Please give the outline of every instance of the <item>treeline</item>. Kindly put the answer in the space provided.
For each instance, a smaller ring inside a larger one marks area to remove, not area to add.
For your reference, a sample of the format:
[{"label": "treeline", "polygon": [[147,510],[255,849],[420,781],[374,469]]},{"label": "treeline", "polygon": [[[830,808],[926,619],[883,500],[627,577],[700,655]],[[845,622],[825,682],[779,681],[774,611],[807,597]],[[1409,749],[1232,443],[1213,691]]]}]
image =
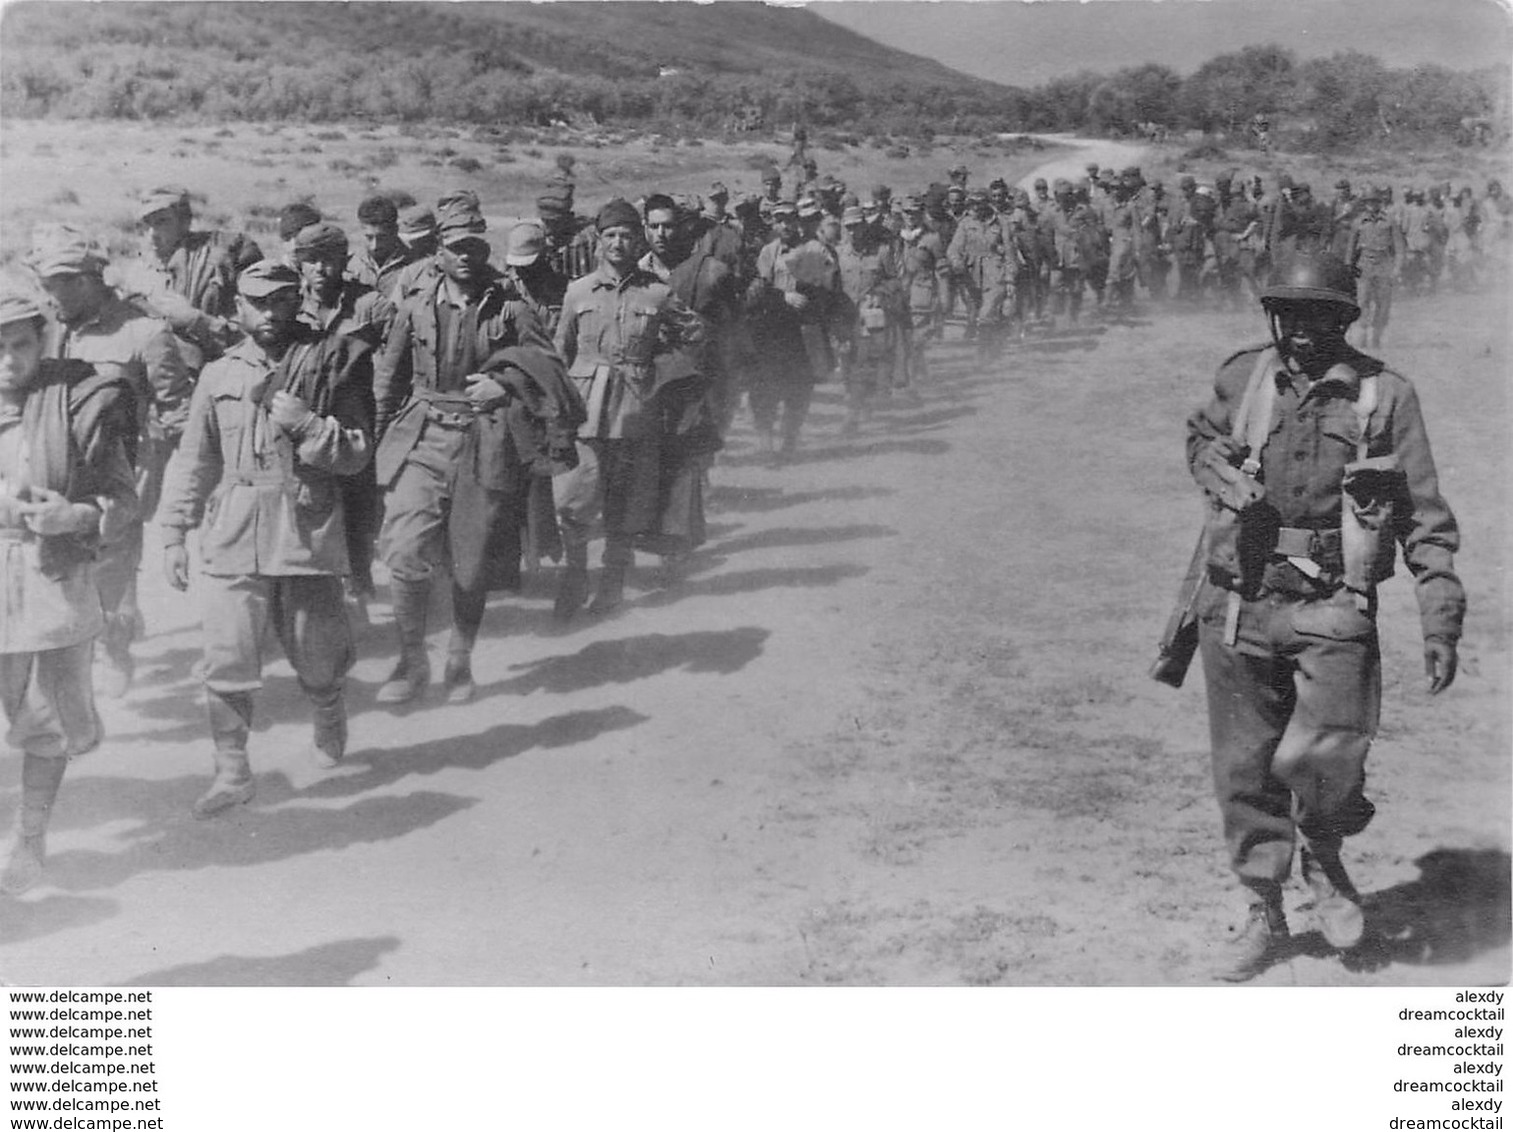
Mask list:
[{"label": "treeline", "polygon": [[1109,74],[1085,72],[1024,90],[951,75],[926,61],[871,44],[800,10],[743,5],[655,5],[655,14],[626,20],[628,5],[174,4],[10,4],[0,25],[0,113],[8,116],[133,119],[454,122],[543,126],[558,122],[677,131],[788,130],[794,123],[861,134],[921,138],[944,134],[1058,130],[1123,135],[1160,130],[1242,135],[1257,114],[1267,116],[1284,148],[1326,149],[1359,143],[1458,137],[1483,141],[1507,138],[1510,94],[1506,71],[1455,72],[1441,67],[1392,68],[1354,51],[1302,62],[1281,46],[1255,47],[1216,57],[1185,78],[1162,64],[1144,64]]}]

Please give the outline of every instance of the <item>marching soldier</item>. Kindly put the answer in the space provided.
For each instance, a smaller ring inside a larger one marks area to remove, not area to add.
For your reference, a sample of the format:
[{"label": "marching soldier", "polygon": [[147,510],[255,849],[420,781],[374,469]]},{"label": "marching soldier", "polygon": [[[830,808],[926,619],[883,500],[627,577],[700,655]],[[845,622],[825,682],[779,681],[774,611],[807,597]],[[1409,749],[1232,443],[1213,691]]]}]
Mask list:
[{"label": "marching soldier", "polygon": [[392,199],[382,196],[373,196],[362,201],[358,209],[358,219],[364,245],[352,258],[346,269],[351,278],[384,296],[390,296],[394,291],[399,275],[412,260],[410,253],[400,236],[398,208]]},{"label": "marching soldier", "polygon": [[1227,981],[1246,981],[1287,955],[1288,928],[1282,900],[1297,841],[1316,920],[1327,942],[1340,949],[1356,947],[1366,934],[1360,899],[1340,858],[1343,840],[1364,830],[1375,810],[1364,794],[1365,757],[1378,724],[1381,672],[1376,625],[1376,585],[1391,575],[1396,544],[1416,582],[1429,692],[1442,693],[1454,680],[1466,596],[1452,566],[1460,540],[1455,519],[1441,495],[1417,396],[1410,381],[1346,344],[1346,329],[1359,315],[1351,269],[1333,256],[1296,256],[1283,279],[1266,288],[1261,299],[1272,329],[1272,346],[1238,352],[1219,370],[1212,399],[1188,419],[1189,468],[1210,499],[1206,586],[1198,593],[1197,614],[1211,725],[1214,776],[1230,863],[1248,900],[1248,918],[1226,943],[1216,974]]},{"label": "marching soldier", "polygon": [[[996,333],[1004,298],[1004,237],[986,190],[974,189],[969,195],[972,212],[959,223],[947,252],[949,263],[960,288],[966,308],[967,321],[966,334],[968,339],[977,339],[985,323],[989,339]],[[986,352],[992,343],[985,343],[982,352]]]},{"label": "marching soldier", "polygon": [[6,741],[22,752],[21,795],[12,845],[0,873],[0,891],[14,895],[33,887],[43,874],[49,821],[69,760],[96,748],[103,737],[91,680],[92,643],[105,626],[93,564],[100,544],[118,539],[137,516],[134,480],[125,445],[137,430],[126,376],[116,371],[97,372],[87,362],[45,358],[45,316],[36,297],[7,282],[0,285],[0,592],[0,706],[7,726]]},{"label": "marching soldier", "polygon": [[137,517],[121,527],[121,538],[103,542],[95,572],[105,617],[99,659],[104,669],[103,692],[117,698],[129,690],[135,667],[130,645],[143,628],[138,596],[138,574],[143,552],[143,524],[150,519],[161,497],[164,473],[184,425],[193,381],[166,321],[146,316],[103,280],[107,261],[98,246],[77,229],[59,225],[40,229],[27,262],[52,299],[59,316],[58,336],[51,349],[53,356],[87,362],[103,373],[117,373],[125,377],[136,416],[135,426],[124,439],[128,458],[136,470]]},{"label": "marching soldier", "polygon": [[247,752],[256,690],[261,687],[262,649],[268,629],[277,637],[314,709],[313,757],[321,766],[334,766],[344,755],[348,736],[343,681],[355,657],[341,592],[348,566],[347,535],[339,477],[355,475],[371,457],[370,349],[355,336],[326,335],[300,320],[300,276],[285,264],[265,260],[245,270],[238,283],[244,339],[206,368],[196,388],[179,458],[171,468],[162,506],[165,575],[173,588],[183,592],[190,581],[186,533],[199,528],[201,613],[205,655],[201,663],[216,771],[210,787],[192,806],[193,816],[206,819],[250,800],[256,790]]},{"label": "marching soldier", "polygon": [[1380,192],[1372,188],[1363,197],[1364,210],[1353,226],[1345,260],[1358,273],[1363,327],[1361,344],[1377,349],[1390,315],[1395,281],[1406,256],[1406,246],[1402,231],[1386,213]]}]

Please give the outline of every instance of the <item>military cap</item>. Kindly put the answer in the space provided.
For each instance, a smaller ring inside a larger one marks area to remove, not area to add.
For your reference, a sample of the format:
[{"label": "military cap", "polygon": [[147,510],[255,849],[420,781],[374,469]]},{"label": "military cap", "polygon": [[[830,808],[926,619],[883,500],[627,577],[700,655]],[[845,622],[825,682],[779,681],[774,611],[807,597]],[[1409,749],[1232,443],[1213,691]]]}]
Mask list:
[{"label": "military cap", "polygon": [[32,248],[25,262],[40,279],[63,275],[101,275],[109,261],[101,246],[78,228],[64,224],[45,224],[34,230]]},{"label": "military cap", "polygon": [[437,223],[433,210],[423,205],[417,204],[408,207],[399,214],[399,232],[401,236],[415,239],[437,234]]},{"label": "military cap", "polygon": [[769,169],[762,175],[762,182],[764,185],[774,183],[781,184],[782,180],[781,172],[775,167]]},{"label": "military cap", "polygon": [[45,319],[43,299],[29,288],[22,287],[18,282],[7,279],[0,282],[0,326],[25,321]]},{"label": "military cap", "polygon": [[278,229],[280,239],[287,241],[291,240],[304,228],[321,222],[323,218],[321,213],[307,202],[294,202],[281,209],[279,214]]},{"label": "military cap", "polygon": [[178,186],[161,186],[144,192],[138,203],[138,217],[144,220],[157,213],[169,210],[181,210],[188,211],[190,207],[190,198],[188,189]]},{"label": "military cap", "polygon": [[357,213],[359,223],[383,227],[394,227],[398,221],[398,209],[393,200],[384,196],[371,196],[360,203]]},{"label": "military cap", "polygon": [[545,251],[545,231],[539,223],[532,221],[524,221],[514,225],[508,232],[505,256],[505,263],[509,266],[528,266],[537,262]]},{"label": "military cap", "polygon": [[457,188],[449,191],[438,198],[436,206],[438,213],[454,203],[462,203],[481,211],[481,204],[480,199],[475,191],[465,188]]},{"label": "military cap", "polygon": [[339,255],[346,256],[349,250],[349,242],[346,234],[338,225],[322,221],[302,228],[294,238],[293,247],[295,259],[322,259]]},{"label": "military cap", "polygon": [[796,207],[797,215],[801,218],[811,218],[820,215],[822,211],[817,201],[811,196],[806,196],[797,200]]},{"label": "military cap", "polygon": [[990,191],[995,190],[1007,190],[1008,186],[1006,180],[1001,177],[997,177],[990,182],[988,187]]},{"label": "military cap", "polygon": [[264,259],[245,268],[238,277],[237,288],[242,296],[250,298],[264,298],[287,289],[298,290],[301,284],[300,276],[295,269],[280,261]]},{"label": "military cap", "polygon": [[642,218],[630,202],[617,198],[608,202],[599,210],[595,221],[596,229],[601,232],[616,227],[627,227],[638,230],[642,225]]},{"label": "military cap", "polygon": [[785,218],[793,218],[796,214],[796,206],[793,201],[785,200],[779,200],[771,203],[770,214],[774,219]]},{"label": "military cap", "polygon": [[729,189],[725,186],[723,182],[716,181],[711,184],[710,190],[707,195],[711,199],[728,199],[730,195]]},{"label": "military cap", "polygon": [[1140,170],[1138,166],[1128,166],[1121,171],[1120,178],[1126,180],[1132,180],[1139,179],[1141,175]]},{"label": "military cap", "polygon": [[867,222],[862,209],[856,206],[850,206],[844,210],[841,217],[841,221],[844,226],[849,226],[855,224],[861,224]]},{"label": "military cap", "polygon": [[561,186],[570,196],[575,189],[575,181],[570,171],[558,166],[547,179],[547,184]]},{"label": "military cap", "polygon": [[440,238],[443,244],[449,244],[480,236],[486,231],[487,226],[476,201],[457,197],[439,208],[438,223]]},{"label": "military cap", "polygon": [[1096,178],[1100,169],[1100,164],[1093,162],[1085,164],[1085,169],[1091,178]]},{"label": "military cap", "polygon": [[544,216],[559,216],[568,214],[571,210],[571,202],[568,197],[560,192],[547,192],[537,197],[536,204],[539,213]]},{"label": "military cap", "polygon": [[901,203],[902,207],[905,212],[919,212],[924,210],[924,203],[920,196],[914,194],[910,194],[902,199]]},{"label": "military cap", "polygon": [[1032,187],[1036,189],[1049,188],[1046,178],[1042,177],[1038,177],[1034,179]]}]

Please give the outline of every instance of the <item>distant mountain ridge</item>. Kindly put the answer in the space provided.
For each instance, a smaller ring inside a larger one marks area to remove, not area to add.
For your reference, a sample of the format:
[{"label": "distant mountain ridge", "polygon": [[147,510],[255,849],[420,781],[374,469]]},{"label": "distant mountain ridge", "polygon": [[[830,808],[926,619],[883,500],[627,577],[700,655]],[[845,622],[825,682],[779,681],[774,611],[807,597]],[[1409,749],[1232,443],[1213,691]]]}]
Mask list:
[{"label": "distant mountain ridge", "polygon": [[934,60],[885,46],[800,8],[737,2],[710,4],[637,2],[479,3],[85,3],[25,0],[5,6],[0,24],[4,111],[24,115],[163,117],[200,113],[253,118],[285,114],[317,118],[353,113],[385,117],[465,116],[514,111],[533,117],[579,112],[605,118],[688,117],[702,96],[713,96],[721,114],[734,110],[803,119],[851,116],[871,102],[937,107],[942,93],[961,100],[951,112],[990,112],[1012,89],[951,70]]}]

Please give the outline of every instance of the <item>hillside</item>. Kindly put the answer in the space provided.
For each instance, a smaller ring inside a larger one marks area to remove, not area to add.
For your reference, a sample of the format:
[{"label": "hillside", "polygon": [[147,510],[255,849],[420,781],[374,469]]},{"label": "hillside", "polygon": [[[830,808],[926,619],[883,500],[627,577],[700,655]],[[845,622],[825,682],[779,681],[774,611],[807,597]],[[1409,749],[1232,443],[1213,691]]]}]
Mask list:
[{"label": "hillside", "polygon": [[340,117],[539,121],[585,115],[597,120],[693,119],[710,126],[729,120],[840,123],[903,104],[940,114],[990,114],[1013,90],[960,74],[932,60],[886,47],[801,9],[750,3],[358,4],[318,3],[29,3],[7,5],[0,26],[4,113],[17,116],[158,118],[179,117],[334,119]]}]

